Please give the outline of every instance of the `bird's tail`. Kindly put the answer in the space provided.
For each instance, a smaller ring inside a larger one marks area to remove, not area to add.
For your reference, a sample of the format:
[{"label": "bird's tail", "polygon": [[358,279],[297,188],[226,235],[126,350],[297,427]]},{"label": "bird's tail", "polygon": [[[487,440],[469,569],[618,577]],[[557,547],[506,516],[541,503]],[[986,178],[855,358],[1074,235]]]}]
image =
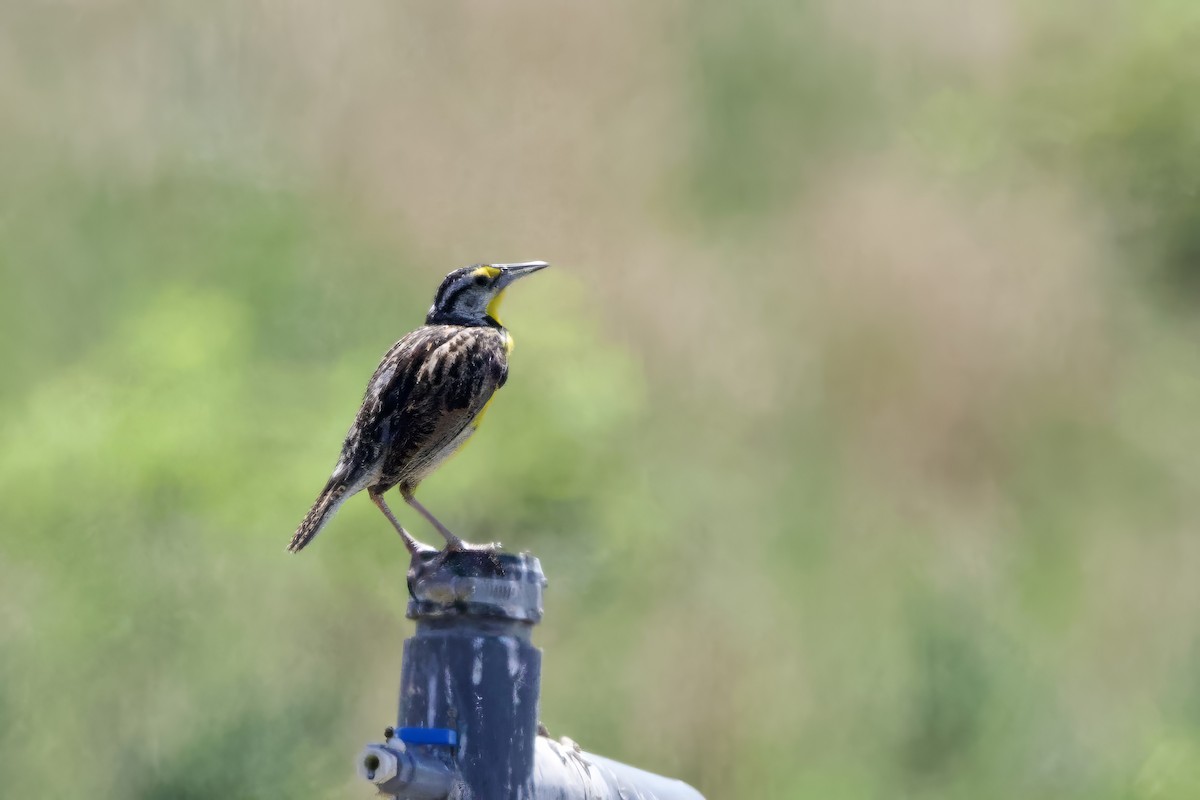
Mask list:
[{"label": "bird's tail", "polygon": [[340,506],[347,498],[347,487],[343,482],[325,488],[295,532],[287,548],[288,552],[296,553],[305,547],[319,532]]}]

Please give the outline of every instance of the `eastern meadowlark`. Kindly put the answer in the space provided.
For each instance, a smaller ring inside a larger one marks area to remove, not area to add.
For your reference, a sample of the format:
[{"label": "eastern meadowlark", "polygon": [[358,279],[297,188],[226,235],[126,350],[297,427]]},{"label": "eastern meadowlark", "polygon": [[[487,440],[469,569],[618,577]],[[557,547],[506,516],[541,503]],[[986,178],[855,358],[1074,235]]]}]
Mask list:
[{"label": "eastern meadowlark", "polygon": [[495,316],[504,290],[515,280],[549,266],[545,261],[471,266],[452,271],[441,283],[423,326],[403,337],[387,352],[369,382],[360,410],[344,441],[340,457],[326,485],[286,548],[295,553],[307,545],[349,497],[364,489],[401,536],[410,553],[432,550],[410,535],[393,514],[382,496],[393,487],[399,487],[402,498],[442,534],[448,551],[471,547],[451,532],[413,496],[418,484],[470,438],[494,392],[505,383],[512,337]]}]

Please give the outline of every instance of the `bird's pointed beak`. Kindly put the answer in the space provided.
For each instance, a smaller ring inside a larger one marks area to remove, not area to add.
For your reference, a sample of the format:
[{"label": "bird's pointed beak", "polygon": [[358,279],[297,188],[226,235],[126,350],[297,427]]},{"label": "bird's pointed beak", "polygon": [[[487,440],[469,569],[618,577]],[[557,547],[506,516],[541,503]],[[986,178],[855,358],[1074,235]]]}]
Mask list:
[{"label": "bird's pointed beak", "polygon": [[501,277],[500,282],[502,286],[506,286],[520,278],[548,267],[550,263],[543,261],[530,261],[525,262],[491,265],[501,271]]}]

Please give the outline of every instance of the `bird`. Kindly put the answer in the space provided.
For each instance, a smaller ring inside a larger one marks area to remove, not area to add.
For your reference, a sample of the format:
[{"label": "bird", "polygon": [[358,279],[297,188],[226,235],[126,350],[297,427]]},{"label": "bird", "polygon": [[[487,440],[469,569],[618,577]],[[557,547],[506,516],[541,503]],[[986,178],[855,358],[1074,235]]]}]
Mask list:
[{"label": "bird", "polygon": [[311,542],[346,500],[363,490],[394,527],[412,556],[435,549],[418,541],[402,525],[384,500],[384,493],[396,486],[405,502],[419,513],[445,540],[445,552],[495,549],[496,545],[471,545],[453,533],[414,497],[415,489],[447,458],[459,449],[476,430],[495,392],[506,383],[513,338],[497,317],[498,307],[506,289],[517,280],[550,266],[545,260],[514,263],[469,265],[450,272],[440,284],[423,326],[405,335],[387,351],[368,383],[361,406],[343,442],[341,453],[333,472],[286,547],[289,552],[298,552]]}]

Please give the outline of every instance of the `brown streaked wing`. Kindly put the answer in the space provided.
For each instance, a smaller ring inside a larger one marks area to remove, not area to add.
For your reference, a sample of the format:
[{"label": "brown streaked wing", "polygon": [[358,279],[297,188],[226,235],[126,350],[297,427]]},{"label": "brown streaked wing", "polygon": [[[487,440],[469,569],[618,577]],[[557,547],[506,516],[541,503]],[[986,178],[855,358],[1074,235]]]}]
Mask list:
[{"label": "brown streaked wing", "polygon": [[503,331],[486,327],[429,326],[427,330],[437,343],[425,352],[420,363],[411,362],[403,379],[398,369],[393,379],[396,389],[385,391],[383,404],[387,430],[381,439],[384,443],[383,472],[379,484],[389,486],[402,482],[413,487],[452,451],[447,449],[476,417],[508,375]]},{"label": "brown streaked wing", "polygon": [[407,334],[394,344],[384,356],[369,382],[355,419],[344,440],[340,457],[326,488],[339,483],[353,484],[379,467],[392,434],[395,412],[412,386],[418,367],[438,345],[446,341],[446,332],[436,327],[423,327]]}]

